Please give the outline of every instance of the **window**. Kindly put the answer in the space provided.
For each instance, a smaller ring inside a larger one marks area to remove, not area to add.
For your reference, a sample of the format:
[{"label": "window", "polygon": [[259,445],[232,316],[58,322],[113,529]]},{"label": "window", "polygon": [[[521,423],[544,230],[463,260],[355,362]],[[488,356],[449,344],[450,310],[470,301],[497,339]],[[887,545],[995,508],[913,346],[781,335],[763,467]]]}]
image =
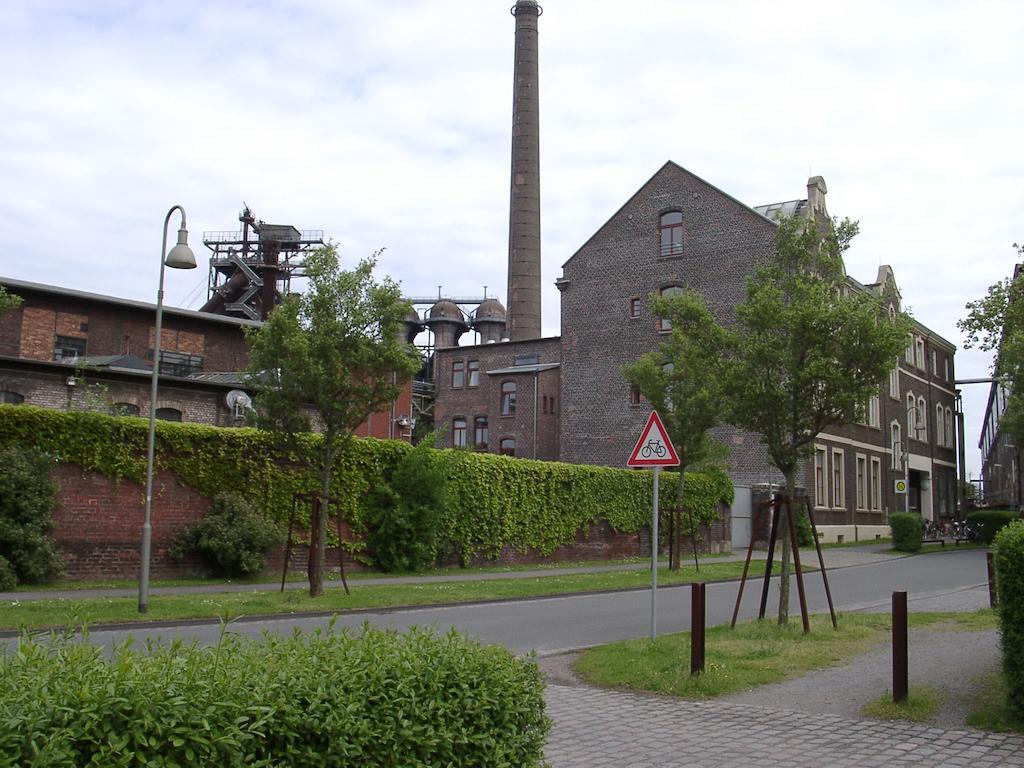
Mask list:
[{"label": "window", "polygon": [[[165,375],[185,377],[203,371],[203,357],[180,352],[161,350],[160,355],[160,373]],[[152,349],[148,351],[148,359],[153,359]]]},{"label": "window", "polygon": [[945,375],[944,376],[945,380],[949,381],[951,380],[950,375],[950,356],[944,356],[944,371]]},{"label": "window", "polygon": [[867,456],[857,454],[856,459],[856,508],[860,510],[867,508],[868,488],[867,465]]},{"label": "window", "polygon": [[660,256],[670,256],[681,255],[683,251],[684,227],[682,212],[674,211],[662,214],[660,218]]},{"label": "window", "polygon": [[932,352],[932,374],[937,377],[938,375],[938,352],[933,349]]},{"label": "window", "polygon": [[845,506],[845,488],[844,455],[843,451],[838,449],[833,449],[832,454],[832,490],[833,494],[832,503],[833,508],[841,508]]},{"label": "window", "polygon": [[183,415],[181,410],[175,408],[165,407],[156,409],[155,417],[156,419],[174,422],[182,422]]},{"label": "window", "polygon": [[870,466],[870,509],[873,511],[881,511],[881,459],[872,456]]},{"label": "window", "polygon": [[918,438],[922,441],[927,441],[927,418],[928,418],[926,401],[923,396],[918,398],[917,411],[920,422],[918,425],[920,431]]},{"label": "window", "polygon": [[134,404],[123,402],[113,403],[112,410],[113,415],[120,416],[140,416],[140,411],[139,406]]},{"label": "window", "polygon": [[56,361],[69,360],[73,360],[85,355],[86,349],[86,340],[84,339],[57,335],[54,342],[54,352],[53,359]]},{"label": "window", "polygon": [[641,403],[641,395],[639,389],[634,386],[630,388],[630,406],[639,406]]},{"label": "window", "polygon": [[517,383],[511,381],[502,382],[501,389],[501,416],[511,416],[515,414],[516,408]]},{"label": "window", "polygon": [[24,396],[16,392],[8,390],[0,391],[0,404],[9,404],[16,405],[24,403]]},{"label": "window", "polygon": [[548,412],[548,399],[546,395],[542,395],[542,413],[545,414]]},{"label": "window", "polygon": [[906,402],[907,408],[907,417],[908,439],[917,439],[917,423],[918,419],[916,399],[912,392],[907,394]]},{"label": "window", "polygon": [[899,379],[899,360],[897,359],[896,364],[890,372],[889,381],[889,391],[890,397],[898,400],[900,398]]},{"label": "window", "polygon": [[945,442],[947,447],[951,448],[955,447],[954,437],[953,416],[952,410],[948,406],[945,410],[945,422],[944,426],[945,436]]},{"label": "window", "polygon": [[869,426],[876,428],[880,427],[880,399],[878,395],[872,395],[868,402],[867,415],[867,422]]},{"label": "window", "polygon": [[465,361],[459,360],[452,363],[452,388],[462,388],[465,384]]},{"label": "window", "polygon": [[629,300],[629,317],[634,319],[640,317],[641,307],[641,299],[634,297]]},{"label": "window", "polygon": [[815,503],[816,507],[827,507],[827,453],[824,447],[815,447]]},{"label": "window", "polygon": [[452,425],[453,433],[453,445],[456,447],[465,447],[467,444],[467,423],[464,417],[453,417]]},{"label": "window", "polygon": [[475,387],[479,386],[479,370],[480,366],[478,360],[470,360],[467,362],[468,376],[468,387]]},{"label": "window", "polygon": [[905,358],[907,363],[912,365],[914,362],[914,338],[915,338],[912,334],[908,339],[908,344],[905,351]]},{"label": "window", "polygon": [[923,338],[919,336],[915,336],[916,360],[916,364],[919,369],[924,370],[925,368],[925,343]]},{"label": "window", "polygon": [[516,446],[514,438],[502,438],[500,441],[500,454],[507,456],[515,456],[515,450]]},{"label": "window", "polygon": [[892,468],[895,470],[902,470],[902,452],[903,450],[900,425],[894,421],[891,425],[891,436]]},{"label": "window", "polygon": [[486,450],[489,442],[488,418],[485,416],[477,416],[474,420],[474,442],[477,449]]},{"label": "window", "polygon": [[[678,286],[672,286],[664,288],[660,291],[660,295],[664,298],[668,298],[672,296],[680,295],[683,293],[683,289]],[[659,331],[668,333],[671,329],[671,322],[666,318],[659,318]]]}]

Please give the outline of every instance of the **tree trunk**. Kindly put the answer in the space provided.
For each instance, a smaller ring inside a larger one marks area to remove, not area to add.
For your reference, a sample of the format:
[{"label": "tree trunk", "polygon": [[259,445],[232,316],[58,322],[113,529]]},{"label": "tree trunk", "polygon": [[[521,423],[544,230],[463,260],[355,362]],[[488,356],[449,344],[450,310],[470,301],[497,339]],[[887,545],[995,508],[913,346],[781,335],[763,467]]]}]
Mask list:
[{"label": "tree trunk", "polygon": [[674,530],[674,543],[675,559],[673,571],[679,573],[681,568],[682,550],[681,542],[682,540],[682,523],[685,483],[685,465],[681,463],[678,468],[679,474],[679,486],[677,496],[677,501],[673,513],[675,521]]},{"label": "tree trunk", "polygon": [[778,528],[778,536],[782,539],[782,543],[779,591],[778,624],[784,625],[788,624],[790,596],[790,561],[791,551],[788,518],[785,512],[785,503],[792,500],[795,490],[795,469],[785,472],[785,496],[778,508],[777,512],[780,516]]},{"label": "tree trunk", "polygon": [[324,567],[326,552],[326,541],[330,506],[329,499],[333,457],[333,451],[325,448],[324,459],[324,465],[321,472],[321,495],[320,513],[318,517],[315,553],[311,551],[310,556],[315,558],[315,567],[311,569],[310,580],[310,597],[318,597],[323,595]]}]

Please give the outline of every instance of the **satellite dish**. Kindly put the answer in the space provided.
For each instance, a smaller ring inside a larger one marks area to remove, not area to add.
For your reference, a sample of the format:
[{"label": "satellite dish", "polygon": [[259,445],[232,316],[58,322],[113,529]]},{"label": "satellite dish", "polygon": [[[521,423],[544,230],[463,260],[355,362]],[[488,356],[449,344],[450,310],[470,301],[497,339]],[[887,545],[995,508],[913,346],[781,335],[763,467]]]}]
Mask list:
[{"label": "satellite dish", "polygon": [[251,397],[245,392],[241,390],[230,390],[226,396],[226,401],[228,408],[234,411],[242,410],[250,408],[252,403]]}]

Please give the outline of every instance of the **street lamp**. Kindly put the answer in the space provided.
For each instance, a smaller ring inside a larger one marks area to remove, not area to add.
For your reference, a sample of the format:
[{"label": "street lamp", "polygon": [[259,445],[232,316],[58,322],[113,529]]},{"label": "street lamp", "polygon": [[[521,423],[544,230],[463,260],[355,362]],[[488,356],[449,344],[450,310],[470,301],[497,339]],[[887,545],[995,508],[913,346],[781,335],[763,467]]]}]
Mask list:
[{"label": "street lamp", "polygon": [[[138,610],[141,614],[148,612],[148,598],[152,527],[151,523],[152,505],[152,493],[154,466],[155,416],[157,408],[158,376],[159,376],[163,294],[165,265],[177,269],[194,269],[197,265],[195,257],[187,242],[186,213],[180,205],[175,205],[167,213],[164,224],[157,298],[151,385],[147,456],[145,511],[142,539]],[[171,216],[177,210],[181,215],[181,225],[178,231],[177,243],[168,253],[166,248],[168,227]]]}]

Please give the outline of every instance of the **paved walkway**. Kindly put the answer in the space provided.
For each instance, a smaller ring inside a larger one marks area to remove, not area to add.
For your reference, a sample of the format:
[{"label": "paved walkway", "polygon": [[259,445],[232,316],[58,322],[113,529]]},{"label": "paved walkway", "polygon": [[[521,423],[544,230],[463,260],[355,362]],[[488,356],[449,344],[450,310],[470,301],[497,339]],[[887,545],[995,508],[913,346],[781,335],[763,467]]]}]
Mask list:
[{"label": "paved walkway", "polygon": [[552,768],[673,768],[692,767],[751,768],[769,766],[793,768],[871,768],[1024,766],[1024,737],[887,722],[853,720],[834,715],[818,715],[716,701],[694,702],[558,684],[548,686],[548,713],[556,722],[545,753]]},{"label": "paved walkway", "polygon": [[[443,574],[420,576],[383,576],[354,574],[349,576],[349,585],[387,585],[506,580],[649,569],[649,563],[640,562],[633,563],[559,567],[487,572],[473,571],[467,572],[455,571]],[[137,595],[137,587],[127,588],[68,589],[47,589],[34,591],[0,592],[0,602],[17,601],[129,597]],[[891,552],[891,544],[872,544],[863,546],[829,549],[824,550],[827,568],[833,568],[869,564],[904,556]],[[268,592],[280,590],[280,580],[273,582],[220,582],[200,585],[151,587],[149,591],[150,596],[239,592]],[[744,560],[746,553],[737,551],[729,555],[708,558],[706,562],[734,562]],[[817,559],[813,550],[801,551],[802,564],[817,567]],[[290,581],[285,584],[285,590],[307,590],[307,581]],[[325,581],[325,589],[343,588],[340,580]],[[752,558],[763,560],[767,558],[767,551],[755,551]],[[662,567],[667,566],[667,561],[662,561]]]}]

